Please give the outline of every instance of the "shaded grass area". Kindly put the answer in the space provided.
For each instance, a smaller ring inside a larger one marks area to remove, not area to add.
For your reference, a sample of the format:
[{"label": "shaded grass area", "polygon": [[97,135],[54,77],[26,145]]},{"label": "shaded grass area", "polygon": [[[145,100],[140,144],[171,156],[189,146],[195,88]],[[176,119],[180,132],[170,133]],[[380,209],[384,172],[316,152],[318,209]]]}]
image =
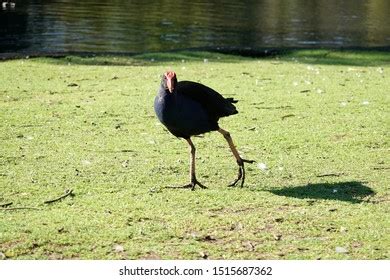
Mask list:
[{"label": "shaded grass area", "polygon": [[281,55],[281,58],[289,58],[291,57],[296,60],[306,63],[311,63],[329,65],[339,65],[362,66],[373,66],[388,65],[390,62],[389,54],[389,50],[385,51],[377,50],[372,51],[366,50],[356,50],[352,51],[348,50],[332,50],[320,49],[318,50],[310,50],[292,51],[288,51]]},{"label": "shaded grass area", "polygon": [[[11,60],[0,63],[0,258],[19,259],[240,259],[388,259],[390,243],[389,196],[389,73],[389,53],[347,52],[321,50],[305,51],[264,58],[251,58],[203,52],[158,53],[133,56],[113,56],[42,58]],[[163,71],[174,68],[180,80],[193,80],[207,84],[225,95],[237,98],[239,114],[220,120],[221,127],[230,131],[241,153],[247,158],[256,159],[258,164],[247,165],[247,188],[226,188],[236,174],[236,165],[223,138],[217,132],[193,139],[197,149],[198,179],[210,189],[193,191],[165,188],[184,184],[188,179],[188,151],[185,141],[177,139],[164,130],[155,118],[152,105]],[[62,196],[70,188],[74,194],[49,204],[43,202]],[[344,247],[348,253],[338,253],[335,247]]]},{"label": "shaded grass area", "polygon": [[[390,61],[389,55],[390,47],[380,47],[376,48],[350,48],[328,49],[283,48],[247,49],[224,48],[210,49],[207,48],[203,49],[175,50],[157,53],[152,52],[148,53],[114,53],[104,52],[100,53],[88,52],[68,52],[64,53],[60,52],[22,53],[4,53],[0,54],[0,59],[5,60],[32,58],[48,58],[54,63],[65,63],[70,61],[74,64],[89,65],[103,65],[126,66],[136,65],[147,66],[149,62],[154,62],[153,64],[164,62],[180,62],[184,61],[189,62],[204,62],[204,60],[214,60],[228,63],[237,62],[254,59],[277,59],[289,61],[293,60],[303,63],[335,65],[368,66],[375,66],[388,65]],[[58,58],[58,60],[53,60],[49,58]]]}]

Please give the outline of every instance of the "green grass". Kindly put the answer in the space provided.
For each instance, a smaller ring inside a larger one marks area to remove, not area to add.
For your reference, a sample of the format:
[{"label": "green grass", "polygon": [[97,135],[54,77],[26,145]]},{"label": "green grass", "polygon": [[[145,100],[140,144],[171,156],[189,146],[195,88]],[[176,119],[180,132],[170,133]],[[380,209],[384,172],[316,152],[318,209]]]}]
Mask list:
[{"label": "green grass", "polygon": [[[315,50],[291,52],[283,56],[257,59],[202,52],[187,52],[110,57],[106,56],[20,59],[0,62],[0,205],[14,203],[8,206],[0,206],[0,258],[17,259],[251,259],[390,259],[389,157],[390,53]],[[237,167],[224,139],[216,132],[194,139],[197,150],[197,178],[210,188],[195,191],[165,188],[187,183],[189,154],[186,142],[169,134],[154,117],[153,102],[162,74],[167,69],[175,69],[179,80],[192,80],[204,83],[223,94],[241,100],[237,105],[240,114],[219,120],[221,127],[230,131],[239,150],[245,158],[257,160],[256,164],[246,165],[247,179],[245,188],[228,188],[227,184],[236,177]],[[61,196],[69,188],[74,194],[54,203],[44,204],[46,200]],[[336,247],[344,247],[348,253],[336,253]],[[258,163],[266,164],[267,170],[260,170]]]}]

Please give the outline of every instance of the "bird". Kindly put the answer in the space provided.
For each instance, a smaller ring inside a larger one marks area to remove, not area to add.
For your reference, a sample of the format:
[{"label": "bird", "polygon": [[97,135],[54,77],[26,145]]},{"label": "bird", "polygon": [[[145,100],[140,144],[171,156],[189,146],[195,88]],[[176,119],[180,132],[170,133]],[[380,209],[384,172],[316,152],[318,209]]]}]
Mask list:
[{"label": "bird", "polygon": [[234,144],[230,133],[219,126],[218,121],[221,118],[237,114],[238,112],[234,104],[239,102],[233,98],[226,98],[216,91],[209,87],[197,82],[189,81],[178,81],[175,71],[167,71],[162,76],[161,82],[156,96],[154,102],[154,108],[156,115],[159,120],[167,129],[171,133],[175,136],[186,140],[190,149],[190,182],[182,187],[195,190],[196,185],[205,190],[207,187],[197,180],[195,169],[195,157],[196,149],[190,137],[214,131],[221,133],[226,140],[238,164],[238,173],[237,177],[229,186],[234,187],[241,179],[241,187],[244,187],[245,177],[244,163],[252,163],[256,161],[248,160],[241,157]]}]

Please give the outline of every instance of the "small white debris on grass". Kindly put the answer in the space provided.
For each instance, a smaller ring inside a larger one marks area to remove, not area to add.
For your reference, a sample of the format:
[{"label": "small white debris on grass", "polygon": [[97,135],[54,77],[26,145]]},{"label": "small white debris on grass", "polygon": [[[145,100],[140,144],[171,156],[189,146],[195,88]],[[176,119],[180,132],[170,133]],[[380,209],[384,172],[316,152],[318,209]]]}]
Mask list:
[{"label": "small white debris on grass", "polygon": [[384,69],[382,67],[378,67],[377,69],[377,73],[378,71],[381,75],[382,74],[384,73]]},{"label": "small white debris on grass", "polygon": [[258,163],[257,166],[260,170],[265,171],[269,170],[268,169],[268,168],[265,163]]},{"label": "small white debris on grass", "polygon": [[307,66],[307,70],[313,71],[315,68],[313,66],[309,65]]},{"label": "small white debris on grass", "polygon": [[124,247],[118,244],[115,244],[113,247],[113,248],[116,253],[120,253],[124,251]]},{"label": "small white debris on grass", "polygon": [[337,189],[333,189],[333,193],[337,193],[339,191]]},{"label": "small white debris on grass", "polygon": [[348,253],[348,250],[346,248],[342,247],[336,247],[335,249],[336,253]]},{"label": "small white debris on grass", "polygon": [[316,91],[318,94],[322,94],[324,91],[322,89],[318,89]]},{"label": "small white debris on grass", "polygon": [[307,70],[312,71],[316,74],[319,75],[317,74],[321,74],[320,73],[319,69],[313,66],[309,65],[308,67],[307,65]]},{"label": "small white debris on grass", "polygon": [[209,61],[209,60],[205,58],[203,61],[204,63],[208,63]]},{"label": "small white debris on grass", "polygon": [[340,232],[347,232],[347,228],[346,228],[342,226],[340,228]]},{"label": "small white debris on grass", "polygon": [[366,101],[366,100],[362,102],[362,105],[366,105],[364,106],[369,105],[369,101]]},{"label": "small white debris on grass", "polygon": [[87,160],[83,160],[81,161],[82,165],[91,165],[92,164],[91,161]]},{"label": "small white debris on grass", "polygon": [[347,105],[347,102],[341,102],[340,105],[344,107]]},{"label": "small white debris on grass", "polygon": [[298,86],[299,83],[296,81],[294,81],[293,84],[294,86]]}]

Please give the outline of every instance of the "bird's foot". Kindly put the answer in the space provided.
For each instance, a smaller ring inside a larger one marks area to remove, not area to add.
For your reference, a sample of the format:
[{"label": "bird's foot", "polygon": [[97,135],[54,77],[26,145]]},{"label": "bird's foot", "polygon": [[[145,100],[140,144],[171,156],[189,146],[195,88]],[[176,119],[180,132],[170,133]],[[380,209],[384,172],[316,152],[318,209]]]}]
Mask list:
[{"label": "bird's foot", "polygon": [[245,174],[244,163],[253,163],[256,161],[252,160],[240,159],[241,160],[237,161],[238,165],[239,165],[238,174],[237,178],[230,184],[229,183],[228,187],[235,187],[237,183],[241,180],[241,184],[240,187],[243,187],[245,180]]},{"label": "bird's foot", "polygon": [[176,189],[179,188],[192,189],[190,190],[194,191],[197,184],[200,188],[205,189],[207,189],[207,187],[201,183],[196,179],[192,179],[190,183],[179,187],[166,187],[168,188],[172,188]]},{"label": "bird's foot", "polygon": [[200,188],[205,189],[207,189],[207,187],[201,183],[195,178],[190,180],[192,181],[188,184],[183,186],[183,188],[191,188],[192,191],[194,191],[197,184]]}]

